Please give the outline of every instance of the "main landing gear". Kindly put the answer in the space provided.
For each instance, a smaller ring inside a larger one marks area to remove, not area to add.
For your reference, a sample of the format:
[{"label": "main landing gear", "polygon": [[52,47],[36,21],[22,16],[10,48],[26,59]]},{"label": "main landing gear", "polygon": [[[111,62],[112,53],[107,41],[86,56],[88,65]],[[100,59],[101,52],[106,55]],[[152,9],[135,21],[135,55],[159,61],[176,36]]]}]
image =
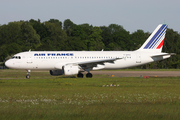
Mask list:
[{"label": "main landing gear", "polygon": [[92,78],[93,75],[91,73],[87,73],[86,76],[88,78]]},{"label": "main landing gear", "polygon": [[77,74],[78,79],[79,78],[83,78],[84,75],[80,72]]},{"label": "main landing gear", "polygon": [[[77,74],[78,79],[79,78],[83,78],[84,75],[80,72]],[[92,78],[93,75],[91,73],[87,73],[86,76],[86,78]]]},{"label": "main landing gear", "polygon": [[29,79],[30,79],[30,74],[31,70],[27,70],[27,73],[26,78]]}]

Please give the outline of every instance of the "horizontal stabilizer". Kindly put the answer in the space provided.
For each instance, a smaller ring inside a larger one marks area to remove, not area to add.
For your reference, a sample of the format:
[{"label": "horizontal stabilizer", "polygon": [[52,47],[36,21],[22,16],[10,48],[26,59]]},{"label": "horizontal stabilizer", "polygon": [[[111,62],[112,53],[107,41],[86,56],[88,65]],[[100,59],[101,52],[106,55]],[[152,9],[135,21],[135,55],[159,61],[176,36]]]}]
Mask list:
[{"label": "horizontal stabilizer", "polygon": [[171,55],[176,55],[176,53],[162,53],[158,54],[155,54],[150,57],[154,57],[164,56]]}]

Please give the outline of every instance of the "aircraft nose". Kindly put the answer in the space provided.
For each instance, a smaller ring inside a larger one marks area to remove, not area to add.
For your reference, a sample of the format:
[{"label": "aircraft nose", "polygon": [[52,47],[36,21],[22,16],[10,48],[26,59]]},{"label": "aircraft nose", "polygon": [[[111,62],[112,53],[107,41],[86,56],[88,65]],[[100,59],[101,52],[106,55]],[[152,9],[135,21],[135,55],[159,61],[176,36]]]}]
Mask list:
[{"label": "aircraft nose", "polygon": [[10,65],[13,63],[9,60],[8,59],[5,63],[5,66],[9,68],[13,65]]}]

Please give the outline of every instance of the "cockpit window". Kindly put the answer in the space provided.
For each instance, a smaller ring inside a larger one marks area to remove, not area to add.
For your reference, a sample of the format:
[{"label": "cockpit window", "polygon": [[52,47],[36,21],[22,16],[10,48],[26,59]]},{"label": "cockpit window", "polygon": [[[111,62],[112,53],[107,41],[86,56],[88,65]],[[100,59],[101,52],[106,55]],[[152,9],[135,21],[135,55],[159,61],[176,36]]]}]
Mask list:
[{"label": "cockpit window", "polygon": [[21,57],[19,56],[13,56],[12,59],[21,59]]}]

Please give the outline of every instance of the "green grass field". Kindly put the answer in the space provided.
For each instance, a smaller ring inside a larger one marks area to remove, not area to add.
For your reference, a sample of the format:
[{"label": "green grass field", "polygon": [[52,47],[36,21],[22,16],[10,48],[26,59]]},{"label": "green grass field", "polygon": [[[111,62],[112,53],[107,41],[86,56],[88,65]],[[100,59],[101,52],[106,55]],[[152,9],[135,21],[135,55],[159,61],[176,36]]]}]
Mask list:
[{"label": "green grass field", "polygon": [[[31,79],[24,79],[26,72],[19,70],[0,70],[0,119],[49,119],[58,119],[65,120],[78,119],[90,120],[95,119],[102,120],[106,119],[108,120],[121,119],[125,120],[129,119],[146,120],[152,120],[160,119],[164,120],[173,119],[180,119],[180,77],[162,78],[152,78],[146,79],[138,77],[139,78],[130,78],[132,77],[124,78],[111,77],[104,75],[96,75],[92,78],[85,78],[81,79],[74,76],[63,77],[55,76],[50,76],[48,72],[32,72],[31,75],[32,75]],[[116,85],[114,88],[106,85]],[[104,84],[106,87],[103,87]]]}]

